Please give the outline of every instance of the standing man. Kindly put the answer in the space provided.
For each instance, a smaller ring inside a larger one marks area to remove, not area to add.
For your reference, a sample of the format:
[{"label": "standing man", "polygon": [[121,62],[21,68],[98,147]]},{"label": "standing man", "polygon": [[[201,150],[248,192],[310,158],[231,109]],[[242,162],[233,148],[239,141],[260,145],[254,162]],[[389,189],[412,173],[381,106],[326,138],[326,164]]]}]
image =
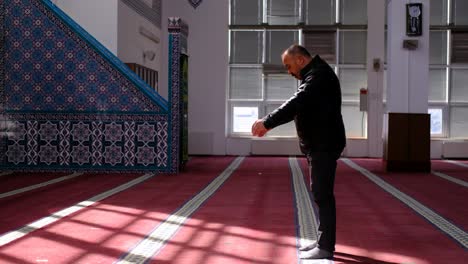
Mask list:
[{"label": "standing man", "polygon": [[313,59],[305,48],[299,45],[292,45],[282,53],[282,61],[289,73],[301,82],[296,93],[287,101],[277,109],[263,118],[256,121],[252,127],[252,135],[262,137],[273,128],[294,120],[300,143],[301,151],[306,155],[309,165],[309,172],[311,179],[311,188],[314,200],[318,207],[319,217],[318,240],[310,245],[302,246],[299,250],[303,251],[299,257],[306,259],[314,259],[331,258],[335,249],[336,233],[336,212],[334,192],[334,184],[337,162],[346,144],[345,131],[341,113],[341,92],[338,78],[331,67],[317,55]]}]

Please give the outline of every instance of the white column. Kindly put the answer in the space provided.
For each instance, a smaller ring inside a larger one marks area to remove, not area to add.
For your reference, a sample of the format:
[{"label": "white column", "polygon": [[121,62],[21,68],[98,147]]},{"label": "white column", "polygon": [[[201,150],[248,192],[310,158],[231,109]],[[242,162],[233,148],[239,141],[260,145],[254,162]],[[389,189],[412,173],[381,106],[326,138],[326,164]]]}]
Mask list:
[{"label": "white column", "polygon": [[[388,7],[388,29],[387,56],[388,60],[387,81],[387,113],[427,113],[428,109],[429,73],[429,21],[430,17],[429,8],[430,0],[390,0]],[[417,37],[410,37],[406,35],[406,3],[422,3],[423,7],[422,14],[422,35]],[[418,40],[418,47],[414,50],[403,49],[403,39],[413,39]]]},{"label": "white column", "polygon": [[[367,2],[368,23],[367,38],[367,67],[368,103],[368,153],[370,157],[382,157],[383,151],[383,142],[382,138],[383,122],[383,86],[384,80],[383,76],[384,70],[385,40],[385,10],[386,0],[372,0]],[[377,60],[379,68],[374,68],[374,62]]]}]

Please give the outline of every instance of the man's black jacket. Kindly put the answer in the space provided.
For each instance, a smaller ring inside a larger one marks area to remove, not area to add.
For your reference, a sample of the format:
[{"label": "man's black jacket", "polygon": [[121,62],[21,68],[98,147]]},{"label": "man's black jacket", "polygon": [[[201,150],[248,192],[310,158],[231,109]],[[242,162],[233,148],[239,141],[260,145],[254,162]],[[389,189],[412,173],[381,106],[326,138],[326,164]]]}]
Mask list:
[{"label": "man's black jacket", "polygon": [[333,70],[326,62],[316,55],[307,66],[301,70],[301,83],[296,93],[287,101],[274,111],[264,118],[264,126],[268,129],[284,124],[294,119],[298,136],[300,140],[301,151],[305,154],[317,152],[340,152],[344,149],[346,142],[345,131],[341,113],[341,91],[339,81]]}]

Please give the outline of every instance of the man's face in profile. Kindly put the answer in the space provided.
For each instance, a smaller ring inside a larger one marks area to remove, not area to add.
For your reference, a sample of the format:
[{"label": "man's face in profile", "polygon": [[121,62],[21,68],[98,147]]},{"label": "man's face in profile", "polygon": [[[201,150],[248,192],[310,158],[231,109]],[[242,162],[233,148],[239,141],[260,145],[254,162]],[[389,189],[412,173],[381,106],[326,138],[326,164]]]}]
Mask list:
[{"label": "man's face in profile", "polygon": [[285,52],[282,56],[282,60],[283,64],[288,71],[288,73],[294,77],[299,80],[301,80],[300,72],[303,67],[302,65],[304,60],[302,56],[298,55],[291,55]]}]

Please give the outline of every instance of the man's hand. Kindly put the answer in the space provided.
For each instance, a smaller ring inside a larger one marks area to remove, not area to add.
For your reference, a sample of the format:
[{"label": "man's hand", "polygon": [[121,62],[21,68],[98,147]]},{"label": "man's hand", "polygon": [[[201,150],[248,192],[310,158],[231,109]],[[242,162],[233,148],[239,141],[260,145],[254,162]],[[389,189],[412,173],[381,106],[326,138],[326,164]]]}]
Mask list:
[{"label": "man's hand", "polygon": [[252,135],[254,136],[263,137],[268,131],[268,129],[266,129],[263,123],[263,120],[261,119],[257,120],[256,120],[252,126]]}]

